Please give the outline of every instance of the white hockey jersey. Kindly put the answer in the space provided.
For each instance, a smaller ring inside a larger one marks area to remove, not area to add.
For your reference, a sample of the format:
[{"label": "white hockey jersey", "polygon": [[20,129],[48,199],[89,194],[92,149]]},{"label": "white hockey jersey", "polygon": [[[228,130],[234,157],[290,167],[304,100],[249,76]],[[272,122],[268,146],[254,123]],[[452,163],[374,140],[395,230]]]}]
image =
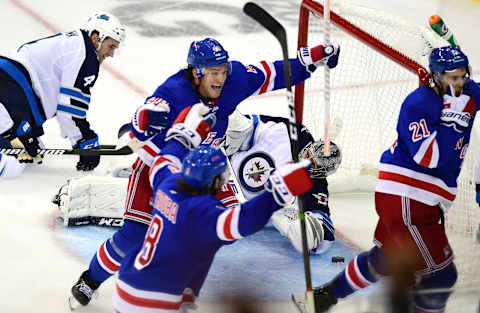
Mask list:
[{"label": "white hockey jersey", "polygon": [[21,63],[28,72],[34,92],[40,98],[39,108],[31,108],[37,126],[41,126],[46,120],[56,116],[61,128],[62,137],[68,137],[73,145],[83,137],[87,137],[85,133],[91,133],[86,117],[90,101],[90,89],[94,84],[98,76],[99,64],[94,46],[85,31],[79,29],[66,33],[61,33],[24,44],[18,50],[9,52],[6,56],[10,59]]},{"label": "white hockey jersey", "polygon": [[231,164],[239,183],[242,192],[246,199],[249,200],[264,190],[263,186],[273,170],[278,166],[292,161],[288,131],[284,123],[278,123],[271,121],[265,123],[259,120],[257,115],[253,115],[255,128],[252,137],[253,141],[250,144],[250,149],[246,151],[239,151],[233,154],[230,158]]}]

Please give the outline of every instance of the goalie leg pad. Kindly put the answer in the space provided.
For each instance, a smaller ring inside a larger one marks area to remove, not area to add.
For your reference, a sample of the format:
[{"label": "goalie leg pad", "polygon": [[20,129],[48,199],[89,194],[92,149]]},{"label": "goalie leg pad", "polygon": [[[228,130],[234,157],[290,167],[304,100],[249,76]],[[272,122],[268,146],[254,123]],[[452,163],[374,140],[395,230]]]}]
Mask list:
[{"label": "goalie leg pad", "polygon": [[108,226],[121,226],[122,222],[128,180],[122,178],[93,176],[85,176],[85,177],[69,179],[65,185],[61,187],[57,195],[54,196],[53,202],[59,206],[60,214],[65,226],[71,226],[93,224]]},{"label": "goalie leg pad", "polygon": [[[311,252],[318,254],[324,253],[333,243],[334,238],[333,233],[333,225],[328,217],[324,214],[321,215],[317,213],[307,212],[305,214],[305,221],[307,241],[308,247]],[[277,211],[272,215],[272,223],[282,236],[286,236],[297,251],[302,252],[302,241],[300,223],[298,216],[298,210],[292,207],[288,207]],[[324,219],[324,216],[329,219]]]}]

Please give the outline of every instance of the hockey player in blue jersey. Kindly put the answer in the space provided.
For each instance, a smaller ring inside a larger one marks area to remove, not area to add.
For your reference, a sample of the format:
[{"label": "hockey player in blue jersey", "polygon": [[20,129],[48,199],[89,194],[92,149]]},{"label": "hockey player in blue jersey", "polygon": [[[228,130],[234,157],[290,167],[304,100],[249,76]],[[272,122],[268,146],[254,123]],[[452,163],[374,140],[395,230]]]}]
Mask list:
[{"label": "hockey player in blue jersey", "polygon": [[[463,159],[467,151],[475,115],[480,108],[480,87],[470,79],[470,68],[467,56],[455,46],[434,48],[429,57],[429,67],[432,79],[432,86],[421,86],[406,97],[402,105],[397,125],[398,140],[381,155],[375,198],[375,204],[379,219],[374,236],[375,247],[356,256],[340,274],[330,282],[314,291],[316,313],[325,312],[339,300],[377,281],[381,276],[388,275],[393,277],[393,302],[397,304],[394,312],[444,312],[449,293],[445,291],[427,293],[428,289],[447,290],[453,286],[458,278],[453,259],[453,252],[448,242],[443,224],[443,214],[452,204],[456,195],[456,181],[461,169]],[[406,298],[402,292],[405,288],[423,293],[413,293],[411,301],[398,301]]]},{"label": "hockey player in blue jersey", "polygon": [[[26,152],[15,157],[2,155],[0,160],[0,177],[16,177],[25,169],[25,163],[42,163],[42,158],[36,151],[43,146],[39,137],[43,135],[43,125],[46,120],[56,117],[60,127],[62,137],[68,138],[74,148],[90,149],[99,147],[98,136],[91,128],[86,118],[90,100],[90,89],[95,83],[98,76],[100,64],[108,57],[113,57],[116,50],[125,38],[125,28],[113,15],[106,13],[98,13],[90,17],[84,28],[58,34],[24,44],[19,48],[0,57],[0,148],[24,147]],[[98,165],[100,156],[81,156],[75,168],[80,171],[91,171]]]},{"label": "hockey player in blue jersey", "polygon": [[[229,121],[225,139],[225,150],[230,159],[232,169],[237,180],[236,186],[247,201],[263,191],[263,185],[268,179],[270,173],[279,165],[292,161],[289,127],[289,120],[285,118],[263,115],[243,115],[237,110],[229,116]],[[312,253],[321,254],[328,250],[335,240],[333,223],[330,217],[328,183],[326,177],[334,173],[340,164],[341,160],[341,152],[337,145],[331,141],[331,155],[327,157],[323,153],[324,141],[314,141],[313,137],[305,126],[297,122],[296,126],[298,134],[299,158],[308,159],[313,163],[309,173],[313,183],[313,189],[303,196],[303,204],[306,212],[305,219],[308,248]],[[273,225],[283,236],[287,237],[297,251],[302,252],[302,241],[297,206],[293,204],[273,213],[271,221]]]},{"label": "hockey player in blue jersey", "polygon": [[[203,103],[211,107],[217,117],[217,122],[212,130],[203,141],[202,145],[218,146],[225,134],[229,115],[233,112],[240,102],[253,95],[257,95],[274,90],[285,88],[283,72],[283,61],[262,61],[257,64],[245,65],[237,61],[231,61],[227,52],[219,42],[211,38],[191,42],[187,56],[187,68],[181,70],[171,76],[155,90],[136,111],[132,119],[130,135],[145,142],[144,147],[137,151],[138,157],[133,166],[129,179],[125,207],[123,227],[102,244],[92,259],[88,270],[82,273],[78,281],[72,288],[75,297],[84,305],[88,304],[94,290],[117,271],[126,252],[134,245],[143,239],[146,230],[151,221],[153,208],[149,200],[153,193],[148,176],[149,171],[154,159],[163,148],[165,135],[176,116],[186,107],[199,103]],[[337,65],[340,49],[336,43],[326,46],[304,47],[299,50],[298,57],[290,60],[293,85],[297,84],[310,77],[310,73],[318,66],[324,65],[333,68]],[[230,196],[225,195],[223,200],[233,197],[233,190]],[[83,297],[79,291],[85,291]],[[88,290],[82,286],[89,286]]]},{"label": "hockey player in blue jersey", "polygon": [[203,145],[194,149],[184,158],[189,149],[175,140],[188,141],[182,134],[171,135],[169,130],[166,137],[167,144],[156,158],[150,172],[150,180],[154,189],[153,214],[150,225],[143,242],[128,252],[120,266],[114,299],[114,307],[119,312],[184,312],[193,305],[205,280],[216,253],[222,246],[230,244],[263,228],[273,212],[290,203],[294,196],[302,194],[312,188],[312,183],[307,170],[311,161],[306,160],[281,166],[271,174],[263,192],[247,202],[229,209],[213,196],[219,190],[229,177],[226,157],[219,149]]}]

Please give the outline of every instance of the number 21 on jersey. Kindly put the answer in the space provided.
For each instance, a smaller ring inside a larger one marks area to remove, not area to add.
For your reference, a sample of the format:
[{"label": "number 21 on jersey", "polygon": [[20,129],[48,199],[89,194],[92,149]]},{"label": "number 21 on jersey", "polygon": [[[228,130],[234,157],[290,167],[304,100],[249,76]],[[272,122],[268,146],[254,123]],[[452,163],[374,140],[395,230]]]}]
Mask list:
[{"label": "number 21 on jersey", "polygon": [[413,122],[409,124],[409,130],[412,131],[412,142],[416,142],[424,138],[426,138],[431,135],[430,134],[425,119],[422,119],[418,122]]},{"label": "number 21 on jersey", "polygon": [[140,270],[149,265],[152,260],[154,253],[156,249],[156,246],[161,235],[163,228],[163,221],[161,217],[155,214],[151,223],[146,235],[143,246],[141,250],[137,255],[135,261],[135,265],[134,265],[137,270]]}]

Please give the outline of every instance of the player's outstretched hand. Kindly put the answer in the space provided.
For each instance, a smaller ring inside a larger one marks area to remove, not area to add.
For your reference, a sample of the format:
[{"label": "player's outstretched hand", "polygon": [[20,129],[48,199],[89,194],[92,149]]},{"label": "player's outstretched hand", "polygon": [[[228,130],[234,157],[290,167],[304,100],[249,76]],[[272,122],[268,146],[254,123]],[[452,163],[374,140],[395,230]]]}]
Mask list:
[{"label": "player's outstretched hand", "polygon": [[283,206],[288,205],[293,203],[295,196],[300,195],[310,190],[313,186],[308,170],[312,163],[308,160],[302,160],[297,163],[290,163],[280,167],[272,173],[264,186],[266,190],[272,193],[275,200],[279,205]]},{"label": "player's outstretched hand", "polygon": [[327,65],[330,69],[337,66],[340,52],[340,47],[337,42],[333,42],[328,45],[318,45],[314,47],[307,47],[309,46],[301,47],[298,51],[298,58],[302,64],[306,67],[309,72],[311,72],[320,65]]},{"label": "player's outstretched hand", "polygon": [[135,137],[143,141],[147,140],[153,136],[163,131],[168,125],[168,114],[170,110],[168,103],[163,99],[156,97],[152,97],[146,101],[146,103],[137,109],[132,119],[132,129]]},{"label": "player's outstretched hand", "polygon": [[[99,165],[100,161],[100,155],[94,156],[90,156],[80,155],[79,160],[76,166],[77,171],[91,171]],[[88,138],[83,138],[78,141],[76,145],[73,146],[73,148],[84,149],[99,149],[100,145],[99,144],[98,137],[96,134],[95,137],[87,139]]]},{"label": "player's outstretched hand", "polygon": [[202,141],[212,129],[216,122],[216,117],[209,107],[201,103],[198,103],[190,107],[183,109],[177,117],[172,126],[167,132],[166,141],[173,139],[175,139],[179,141],[189,149],[199,146]]}]

